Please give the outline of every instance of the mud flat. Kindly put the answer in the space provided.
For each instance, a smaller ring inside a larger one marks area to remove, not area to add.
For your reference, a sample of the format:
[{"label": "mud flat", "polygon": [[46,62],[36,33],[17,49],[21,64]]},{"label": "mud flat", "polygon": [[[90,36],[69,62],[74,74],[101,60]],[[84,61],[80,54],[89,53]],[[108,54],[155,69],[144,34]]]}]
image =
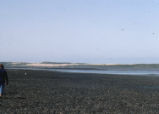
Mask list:
[{"label": "mud flat", "polygon": [[0,99],[0,113],[5,114],[31,114],[35,113],[40,114],[40,113],[60,114],[146,114],[156,114],[159,110],[159,77],[155,76],[140,76],[118,75],[95,74],[73,73],[67,73],[47,71],[22,70],[8,70],[9,80],[10,78],[9,84],[6,88],[6,95]]}]

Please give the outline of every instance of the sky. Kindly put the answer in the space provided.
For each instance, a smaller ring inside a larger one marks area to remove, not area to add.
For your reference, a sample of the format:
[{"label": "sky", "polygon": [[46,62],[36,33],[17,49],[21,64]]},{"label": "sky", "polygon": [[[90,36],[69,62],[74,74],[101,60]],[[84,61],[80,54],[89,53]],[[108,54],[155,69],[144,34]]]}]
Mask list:
[{"label": "sky", "polygon": [[40,62],[44,61],[63,62],[86,63],[97,63],[101,64],[114,63],[159,63],[159,1],[157,0],[0,0],[0,61],[29,62]]}]

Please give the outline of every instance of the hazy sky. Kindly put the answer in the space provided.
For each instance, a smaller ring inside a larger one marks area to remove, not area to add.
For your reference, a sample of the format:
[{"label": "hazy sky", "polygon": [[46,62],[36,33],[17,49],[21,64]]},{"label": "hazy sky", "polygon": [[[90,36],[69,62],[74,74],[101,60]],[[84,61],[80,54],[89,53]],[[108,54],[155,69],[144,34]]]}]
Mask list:
[{"label": "hazy sky", "polygon": [[159,0],[0,0],[0,61],[23,61],[38,62],[42,61],[73,62],[96,63],[159,63]]}]

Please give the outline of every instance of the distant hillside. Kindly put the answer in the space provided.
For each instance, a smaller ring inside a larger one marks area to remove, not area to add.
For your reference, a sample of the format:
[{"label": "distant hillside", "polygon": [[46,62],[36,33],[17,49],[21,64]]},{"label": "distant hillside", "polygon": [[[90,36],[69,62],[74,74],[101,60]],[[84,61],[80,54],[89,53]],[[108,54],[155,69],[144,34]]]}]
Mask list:
[{"label": "distant hillside", "polygon": [[30,63],[22,62],[0,62],[2,65],[3,63],[6,68],[15,67],[24,67],[28,64]]}]

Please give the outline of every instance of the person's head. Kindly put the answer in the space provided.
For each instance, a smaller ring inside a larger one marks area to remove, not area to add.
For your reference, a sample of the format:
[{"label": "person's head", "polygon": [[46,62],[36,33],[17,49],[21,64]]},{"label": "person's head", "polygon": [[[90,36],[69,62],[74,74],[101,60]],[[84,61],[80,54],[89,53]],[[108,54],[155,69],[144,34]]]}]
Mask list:
[{"label": "person's head", "polygon": [[2,64],[0,64],[0,69],[4,69],[4,65]]}]

